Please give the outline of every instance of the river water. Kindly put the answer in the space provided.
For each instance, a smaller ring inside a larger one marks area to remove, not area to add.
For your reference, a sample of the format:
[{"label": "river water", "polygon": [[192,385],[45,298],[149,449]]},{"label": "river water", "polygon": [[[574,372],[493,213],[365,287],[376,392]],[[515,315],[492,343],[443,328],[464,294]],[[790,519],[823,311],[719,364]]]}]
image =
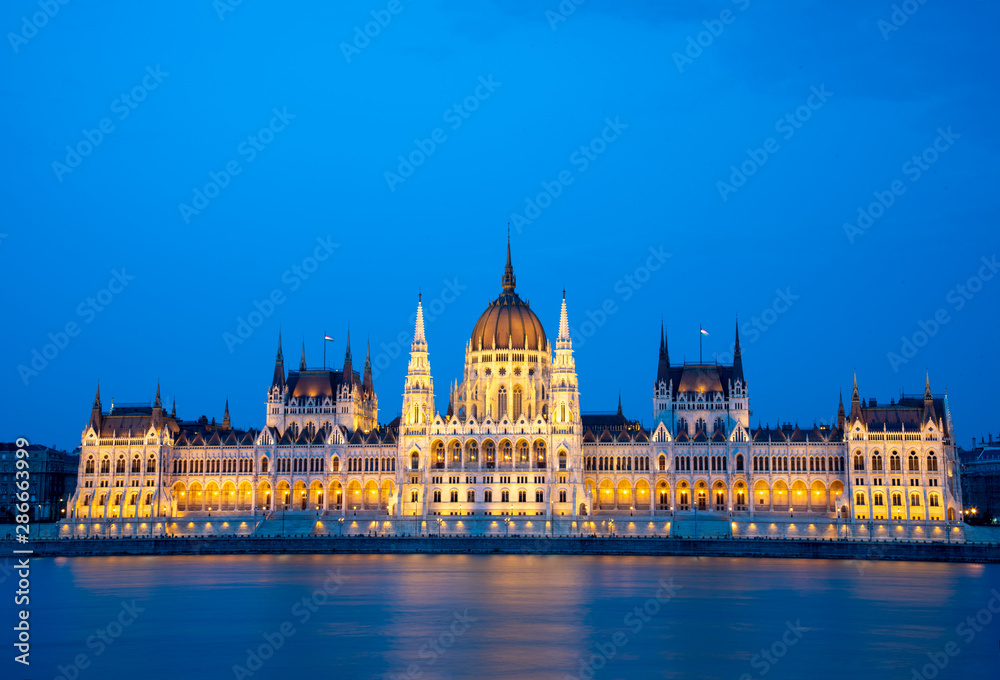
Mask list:
[{"label": "river water", "polygon": [[[1000,678],[1000,565],[665,557],[410,555],[237,556],[99,557],[36,559],[32,565],[32,678],[105,679],[114,677],[215,679],[410,678],[733,678],[915,678]],[[29,677],[19,670],[2,677]]]}]

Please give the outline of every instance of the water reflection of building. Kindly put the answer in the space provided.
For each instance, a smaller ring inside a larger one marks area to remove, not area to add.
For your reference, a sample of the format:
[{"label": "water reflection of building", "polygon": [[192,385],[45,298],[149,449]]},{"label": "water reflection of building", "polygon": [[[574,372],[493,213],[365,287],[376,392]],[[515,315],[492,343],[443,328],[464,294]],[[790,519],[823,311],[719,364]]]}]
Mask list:
[{"label": "water reflection of building", "polygon": [[533,309],[517,293],[509,245],[500,294],[483,312],[466,343],[463,376],[449,384],[445,409],[436,404],[422,305],[418,304],[400,417],[380,426],[369,354],[362,372],[354,370],[349,338],[342,370],[308,368],[304,348],[297,370],[286,370],[280,336],[263,429],[244,431],[231,427],[227,406],[222,422],[185,421],[163,408],[158,389],[153,406],[115,405],[105,414],[98,391],[82,441],[79,490],[67,508],[76,517],[105,518],[218,514],[247,515],[275,511],[380,517],[479,516],[538,516],[569,519],[607,516],[669,518],[701,512],[706,517],[744,519],[804,516],[936,523],[962,516],[948,398],[932,393],[928,378],[923,395],[905,395],[886,404],[861,400],[856,379],[848,412],[842,401],[836,426],[750,425],[750,386],[744,374],[737,327],[733,364],[672,363],[662,328],[653,391],[653,421],[647,426],[622,414],[589,414],[582,411],[565,292],[554,347]]}]

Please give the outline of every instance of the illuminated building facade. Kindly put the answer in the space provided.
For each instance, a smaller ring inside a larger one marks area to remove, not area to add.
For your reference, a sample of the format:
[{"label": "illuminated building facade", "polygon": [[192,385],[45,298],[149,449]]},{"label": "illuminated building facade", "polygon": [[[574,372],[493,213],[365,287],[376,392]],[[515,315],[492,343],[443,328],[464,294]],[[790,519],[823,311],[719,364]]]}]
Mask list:
[{"label": "illuminated building facade", "polygon": [[184,421],[163,409],[158,388],[153,406],[115,405],[105,414],[98,391],[82,441],[78,489],[66,509],[71,517],[107,520],[152,517],[259,517],[277,511],[313,516],[396,518],[525,516],[572,520],[637,516],[667,520],[695,515],[747,522],[799,517],[922,522],[930,525],[962,517],[948,398],[932,394],[928,379],[923,396],[904,396],[885,405],[860,400],[856,380],[848,413],[841,402],[837,426],[754,428],[750,425],[750,391],[743,367],[737,328],[733,364],[672,364],[662,328],[652,397],[654,418],[649,426],[617,414],[583,414],[564,291],[554,348],[537,316],[517,294],[509,244],[500,295],[483,312],[466,343],[463,376],[449,384],[445,412],[436,407],[428,340],[419,299],[400,417],[380,426],[369,353],[362,372],[354,371],[349,338],[342,370],[308,369],[304,349],[297,371],[286,371],[280,339],[262,429],[245,431],[230,426],[228,404],[222,422]]}]

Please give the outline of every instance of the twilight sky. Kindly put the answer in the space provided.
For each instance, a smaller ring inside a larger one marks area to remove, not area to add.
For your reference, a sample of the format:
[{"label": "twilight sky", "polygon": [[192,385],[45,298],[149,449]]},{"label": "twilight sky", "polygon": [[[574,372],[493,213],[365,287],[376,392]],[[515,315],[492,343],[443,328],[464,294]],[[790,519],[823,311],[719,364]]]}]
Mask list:
[{"label": "twilight sky", "polygon": [[4,223],[0,227],[4,319],[0,441],[18,438],[69,449],[78,445],[98,379],[105,402],[151,402],[158,381],[183,418],[220,417],[228,396],[234,425],[261,427],[280,325],[287,364],[297,366],[303,336],[310,365],[322,365],[322,334],[329,333],[327,363],[341,366],[349,323],[356,366],[363,365],[365,340],[370,335],[383,423],[398,414],[407,358],[394,343],[411,335],[417,292],[423,290],[438,408],[447,408],[447,384],[461,374],[465,342],[485,304],[499,293],[508,220],[518,287],[555,340],[562,288],[566,289],[585,411],[614,410],[620,389],[626,414],[649,423],[661,316],[674,362],[698,360],[698,325],[705,326],[704,359],[728,361],[738,315],[753,423],[830,421],[856,370],[863,398],[922,392],[926,370],[934,392],[948,392],[959,445],[999,429],[996,407],[1000,237],[997,232],[997,5],[983,1],[904,3],[912,16],[886,2],[610,2],[470,2],[423,0],[265,4],[244,2],[140,3],[70,0],[47,18],[37,2],[13,0],[0,8]]}]

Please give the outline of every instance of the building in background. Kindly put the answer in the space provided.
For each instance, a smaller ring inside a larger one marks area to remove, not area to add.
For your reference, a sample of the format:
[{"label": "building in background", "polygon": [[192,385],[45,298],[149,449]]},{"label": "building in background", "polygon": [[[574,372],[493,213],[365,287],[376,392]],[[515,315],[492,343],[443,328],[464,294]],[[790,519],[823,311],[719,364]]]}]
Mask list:
[{"label": "building in background", "polygon": [[1000,437],[996,443],[991,434],[987,440],[981,440],[977,445],[974,439],[972,449],[958,451],[962,470],[961,480],[966,522],[973,524],[995,524],[1000,516]]},{"label": "building in background", "polygon": [[[30,507],[29,516],[33,522],[50,522],[65,518],[67,502],[75,492],[79,459],[78,455],[40,445],[33,444],[25,447],[29,454],[29,481]],[[13,442],[0,443],[0,522],[12,522],[16,511],[16,451],[20,448]]]},{"label": "building in background", "polygon": [[[745,376],[737,327],[733,364],[672,362],[662,327],[652,389],[653,419],[648,426],[621,413],[591,414],[582,411],[565,290],[560,302],[558,334],[551,343],[537,315],[516,292],[509,243],[500,294],[482,313],[465,344],[464,374],[448,384],[446,408],[436,405],[429,345],[419,298],[400,417],[380,425],[369,356],[361,373],[354,371],[349,340],[342,370],[308,368],[304,348],[297,371],[285,369],[280,337],[261,430],[232,429],[227,408],[221,424],[181,420],[163,408],[158,387],[153,405],[115,405],[105,414],[98,391],[82,440],[79,489],[67,506],[67,515],[108,525],[127,518],[266,515],[273,512],[379,518],[476,517],[489,524],[494,516],[576,520],[644,517],[651,521],[690,517],[703,524],[715,517],[723,527],[740,520],[750,527],[768,527],[777,521],[833,533],[835,522],[867,527],[870,536],[893,538],[904,522],[919,537],[946,539],[942,526],[962,519],[962,503],[948,397],[932,393],[928,376],[923,394],[903,395],[886,403],[861,399],[856,378],[848,412],[841,400],[837,425],[751,426],[749,383]],[[816,529],[808,518],[831,520]]]}]

